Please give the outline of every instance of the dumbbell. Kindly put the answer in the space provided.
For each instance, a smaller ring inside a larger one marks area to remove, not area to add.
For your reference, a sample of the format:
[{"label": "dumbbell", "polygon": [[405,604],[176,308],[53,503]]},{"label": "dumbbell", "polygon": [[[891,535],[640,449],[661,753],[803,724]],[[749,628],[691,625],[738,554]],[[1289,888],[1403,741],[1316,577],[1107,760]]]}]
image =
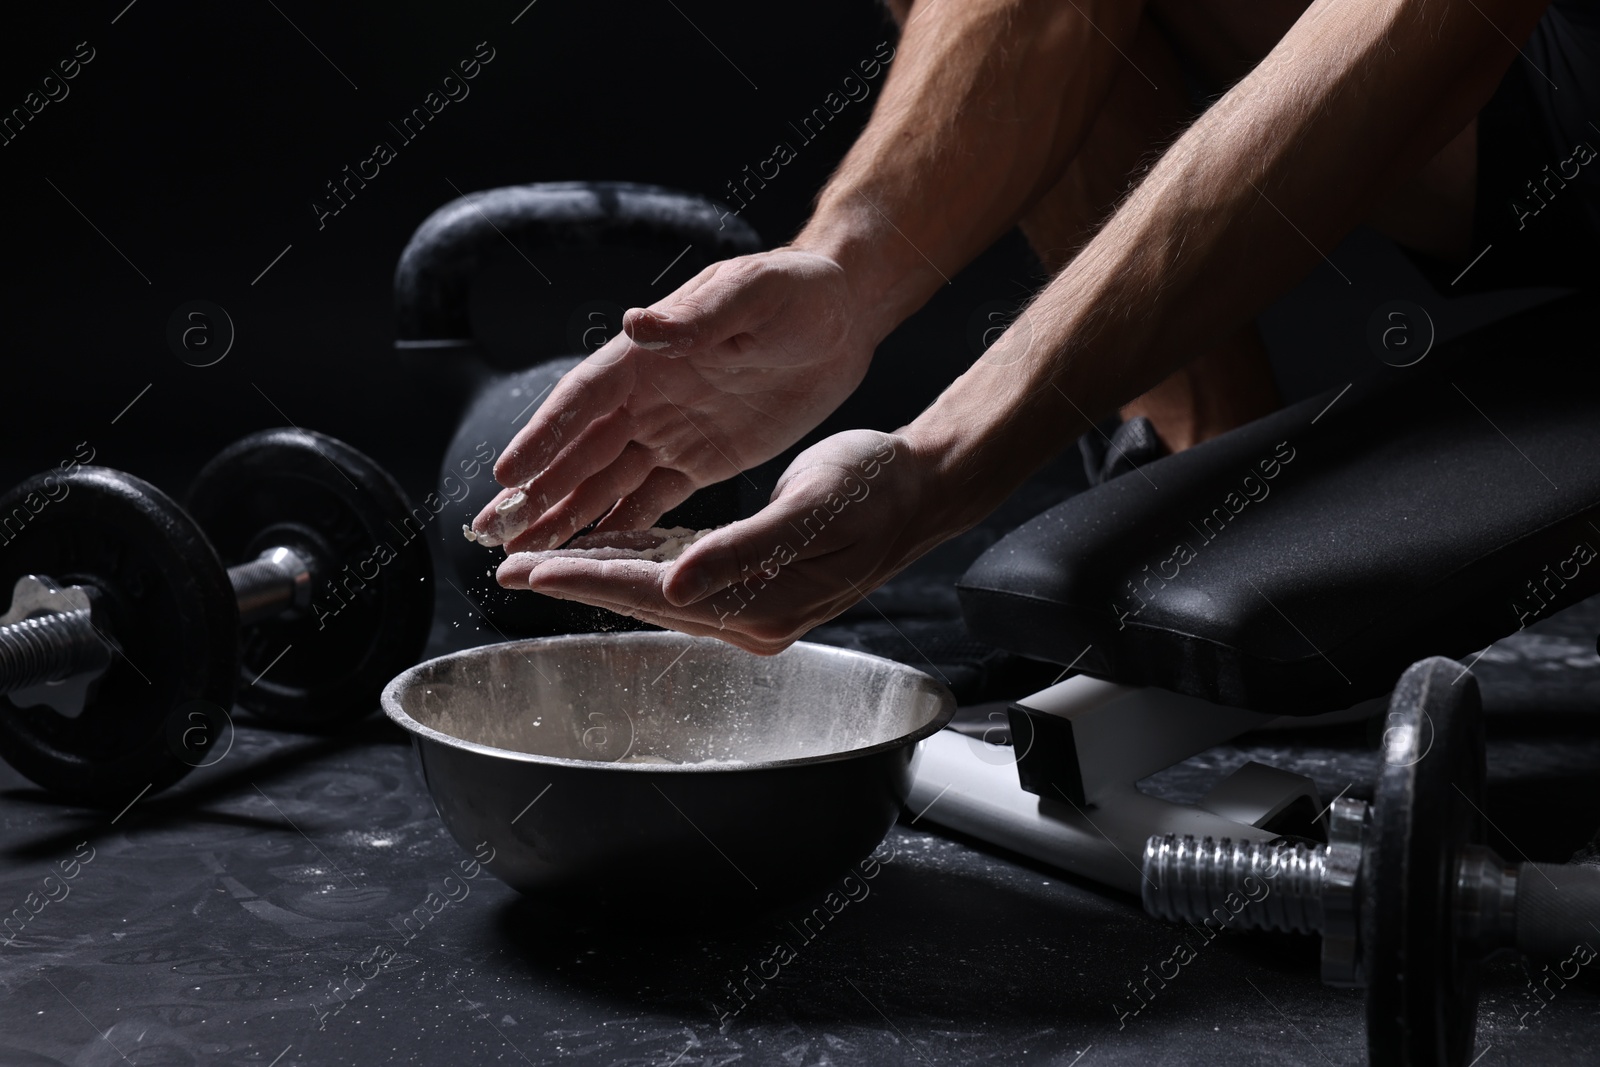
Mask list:
[{"label": "dumbbell", "polygon": [[[433,516],[426,508],[410,509],[400,488],[376,462],[334,438],[293,428],[253,433],[208,462],[192,485],[187,512],[157,488],[132,475],[99,466],[29,478],[0,500],[0,589],[13,588],[11,608],[0,620],[0,756],[38,785],[83,803],[121,805],[142,790],[165,787],[206,760],[235,704],[271,723],[310,728],[334,727],[370,713],[385,682],[418,659],[429,631],[433,604],[431,563],[423,533]],[[81,709],[57,709],[46,686],[89,676]]]},{"label": "dumbbell", "polygon": [[[611,182],[565,182],[518,185],[474,193],[446,203],[419,225],[401,255],[394,278],[398,352],[413,376],[425,381],[430,398],[462,397],[465,408],[441,466],[437,494],[448,501],[467,477],[494,460],[564,373],[618,332],[625,307],[653,303],[713,262],[761,250],[759,235],[726,205],[695,195],[649,185]],[[501,590],[492,579],[495,558],[459,535],[483,502],[480,498],[450,509],[437,525],[441,559],[463,597],[501,634],[528,635],[639,627],[636,621],[587,605]],[[497,331],[492,315],[474,314],[474,291],[497,256],[525,278],[530,299],[523,301],[514,358],[487,342]],[[703,488],[661,522],[698,528],[725,524],[741,516],[740,479]]]},{"label": "dumbbell", "polygon": [[1302,841],[1248,842],[1174,835],[1152,836],[1144,852],[1143,904],[1151,916],[1177,922],[1210,922],[1233,928],[1322,934],[1322,979],[1330,985],[1364,987],[1370,1064],[1455,1067],[1467,1063],[1474,1042],[1481,960],[1510,949],[1536,957],[1559,958],[1600,937],[1600,868],[1536,863],[1509,864],[1484,844],[1485,756],[1483,720],[1477,682],[1458,662],[1431,657],[1407,669],[1391,698],[1383,745],[1383,764],[1371,803],[1339,797],[1331,806],[1326,845]]}]

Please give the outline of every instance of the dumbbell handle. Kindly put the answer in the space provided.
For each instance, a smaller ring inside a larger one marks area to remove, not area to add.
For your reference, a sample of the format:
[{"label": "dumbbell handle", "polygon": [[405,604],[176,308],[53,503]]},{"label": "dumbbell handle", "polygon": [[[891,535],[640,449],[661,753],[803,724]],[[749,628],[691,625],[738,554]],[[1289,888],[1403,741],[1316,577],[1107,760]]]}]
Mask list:
[{"label": "dumbbell handle", "polygon": [[311,568],[303,556],[288,547],[274,547],[263,553],[255,560],[228,568],[228,575],[235,592],[239,609],[241,626],[248,626],[272,618],[293,607],[309,606],[312,582]]},{"label": "dumbbell handle", "polygon": [[1544,959],[1560,959],[1573,956],[1581,946],[1587,945],[1591,955],[1600,944],[1600,867],[1585,865],[1559,865],[1528,862],[1517,867],[1515,947],[1527,955]]},{"label": "dumbbell handle", "polygon": [[[94,623],[90,608],[79,609],[35,616],[0,626],[0,695],[41,684],[60,681],[110,664],[105,636]],[[238,603],[241,626],[250,626],[310,602],[311,568],[300,554],[286,547],[272,547],[255,560],[227,569]]]}]

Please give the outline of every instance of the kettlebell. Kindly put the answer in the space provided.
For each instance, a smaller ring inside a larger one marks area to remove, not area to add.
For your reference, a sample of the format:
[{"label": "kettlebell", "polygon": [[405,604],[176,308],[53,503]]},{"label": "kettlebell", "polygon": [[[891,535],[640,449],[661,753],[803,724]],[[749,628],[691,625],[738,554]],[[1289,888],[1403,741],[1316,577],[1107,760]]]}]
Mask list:
[{"label": "kettlebell", "polygon": [[[559,182],[503,187],[462,196],[435,210],[413,233],[396,267],[397,350],[407,371],[422,382],[430,397],[457,415],[457,429],[442,459],[433,501],[444,610],[452,617],[450,584],[480,611],[500,637],[637,629],[643,624],[600,608],[499,588],[492,575],[502,555],[467,541],[460,531],[497,491],[492,464],[561,377],[621,329],[622,311],[656,301],[713,262],[761,250],[760,237],[725,205],[701,196],[649,185],[611,182]],[[510,261],[530,296],[519,316],[533,319],[531,346],[520,341],[510,355],[485,343],[474,327],[472,291],[491,266]],[[742,514],[738,478],[704,487],[660,520],[662,525],[701,528],[732,522]]]}]

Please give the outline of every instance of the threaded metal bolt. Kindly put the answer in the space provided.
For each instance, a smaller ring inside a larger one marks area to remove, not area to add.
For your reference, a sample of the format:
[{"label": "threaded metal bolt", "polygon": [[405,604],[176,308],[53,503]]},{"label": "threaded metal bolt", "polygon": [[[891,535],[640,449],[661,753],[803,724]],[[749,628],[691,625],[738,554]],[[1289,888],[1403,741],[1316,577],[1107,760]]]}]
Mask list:
[{"label": "threaded metal bolt", "polygon": [[1357,891],[1370,811],[1364,801],[1339,797],[1328,808],[1328,845],[1282,839],[1266,842],[1159,835],[1148,838],[1144,855],[1143,904],[1151,916],[1170,921],[1204,922],[1210,919],[1233,928],[1322,934],[1322,979],[1332,985],[1355,986],[1365,984],[1359,935]]},{"label": "threaded metal bolt", "polygon": [[104,666],[108,658],[108,651],[95,629],[87,608],[27,618],[0,627],[0,694],[68,678],[80,672]]},{"label": "threaded metal bolt", "polygon": [[1221,921],[1236,928],[1306,933],[1320,932],[1324,926],[1323,901],[1326,855],[1324,846],[1305,843],[1237,841],[1170,834],[1149,838],[1144,855],[1143,904],[1153,917],[1179,922]]}]

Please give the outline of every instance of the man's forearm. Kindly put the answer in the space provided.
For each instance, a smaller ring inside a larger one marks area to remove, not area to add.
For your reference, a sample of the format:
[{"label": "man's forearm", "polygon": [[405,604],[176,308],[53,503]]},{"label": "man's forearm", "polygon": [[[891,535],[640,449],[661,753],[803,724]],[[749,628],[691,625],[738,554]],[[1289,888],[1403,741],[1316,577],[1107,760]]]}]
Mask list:
[{"label": "man's forearm", "polygon": [[1325,0],[1312,6],[1266,59],[1179,139],[1119,211],[994,347],[906,430],[912,442],[942,465],[953,505],[938,521],[956,531],[985,515],[1035,468],[1096,418],[1155,384],[1196,351],[1247,321],[1308,270],[1390,190],[1455,134],[1486,101],[1515,52],[1507,39],[1526,38],[1544,5],[1526,0]]},{"label": "man's forearm", "polygon": [[884,90],[865,129],[819,197],[815,214],[792,244],[838,259],[848,274],[857,314],[869,320],[878,341],[1016,221],[1054,183],[1085,137],[1121,59],[1109,41],[1131,38],[1138,8],[1127,0],[977,0],[973,2],[922,0],[913,8]]}]

